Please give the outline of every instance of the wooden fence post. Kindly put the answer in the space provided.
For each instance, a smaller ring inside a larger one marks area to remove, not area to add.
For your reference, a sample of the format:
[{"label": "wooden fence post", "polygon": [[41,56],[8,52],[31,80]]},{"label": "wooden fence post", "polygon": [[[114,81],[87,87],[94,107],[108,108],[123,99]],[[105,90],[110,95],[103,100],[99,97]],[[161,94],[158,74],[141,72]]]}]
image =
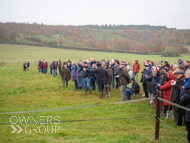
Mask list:
[{"label": "wooden fence post", "polygon": [[[160,124],[160,120],[157,119],[160,118],[160,113],[161,101],[156,99],[157,101],[156,111],[156,115],[155,119],[156,117],[155,130],[155,140],[159,139],[159,132]],[[157,97],[160,97],[161,99],[161,93],[159,90],[157,93]]]}]

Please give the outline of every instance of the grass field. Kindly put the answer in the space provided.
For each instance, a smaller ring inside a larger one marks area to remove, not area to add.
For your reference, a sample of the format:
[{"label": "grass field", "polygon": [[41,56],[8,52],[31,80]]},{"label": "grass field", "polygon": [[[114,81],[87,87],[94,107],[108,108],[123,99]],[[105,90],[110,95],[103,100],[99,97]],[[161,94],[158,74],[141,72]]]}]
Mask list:
[{"label": "grass field", "polygon": [[[132,142],[155,143],[159,142],[166,143],[177,143],[182,141],[165,126],[161,122],[160,127],[160,138],[158,141],[154,141],[155,122],[155,109],[153,109],[153,105],[148,105],[148,101],[144,101],[131,103],[117,104],[109,104],[120,101],[120,91],[114,89],[111,94],[112,98],[108,98],[101,100],[98,99],[98,91],[93,91],[92,95],[85,95],[83,91],[75,90],[74,83],[69,81],[69,88],[63,88],[60,76],[54,77],[50,75],[49,70],[46,75],[37,72],[37,63],[31,63],[30,71],[23,72],[22,63],[15,63],[0,64],[0,83],[1,87],[0,94],[0,113],[4,112],[25,111],[49,109],[90,105],[105,104],[100,106],[62,110],[30,113],[6,114],[0,114],[0,123],[10,123],[10,119],[14,119],[24,116],[26,117],[30,116],[36,119],[43,115],[45,117],[50,116],[54,117],[59,116],[59,121],[78,120],[103,119],[114,118],[123,118],[146,117],[144,118],[112,120],[98,120],[79,122],[63,122],[59,123],[60,129],[50,134],[47,131],[47,126],[51,128],[51,124],[29,124],[26,129],[26,124],[16,124],[25,129],[20,133],[11,133],[13,130],[9,124],[0,124],[0,142],[53,142],[64,142],[68,143],[83,142],[98,142],[102,143],[107,142]],[[85,60],[92,57],[98,60],[115,58],[133,61],[138,58],[141,62],[147,59],[157,61],[161,61],[160,56],[153,56],[129,54],[96,52],[70,50],[39,47],[22,46],[0,45],[0,60],[32,60],[47,59],[48,61],[60,59],[65,60],[71,60],[78,61],[80,58]],[[175,127],[175,123],[171,120],[167,121],[163,118],[162,118],[167,124],[184,138],[186,139],[186,131],[184,131],[185,127]],[[174,63],[178,58],[163,58]],[[186,55],[182,57],[185,61],[189,56]],[[10,118],[15,115],[17,117]],[[38,128],[36,131],[32,130]],[[16,122],[15,120],[11,122]]]}]

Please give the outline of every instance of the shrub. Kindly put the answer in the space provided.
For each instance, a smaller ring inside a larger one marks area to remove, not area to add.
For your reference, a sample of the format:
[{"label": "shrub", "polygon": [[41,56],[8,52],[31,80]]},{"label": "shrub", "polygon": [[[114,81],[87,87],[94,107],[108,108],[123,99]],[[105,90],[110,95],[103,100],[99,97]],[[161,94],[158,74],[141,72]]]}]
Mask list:
[{"label": "shrub", "polygon": [[167,57],[177,57],[181,55],[176,51],[174,47],[170,46],[168,46],[164,49],[164,53],[163,51],[162,56]]}]

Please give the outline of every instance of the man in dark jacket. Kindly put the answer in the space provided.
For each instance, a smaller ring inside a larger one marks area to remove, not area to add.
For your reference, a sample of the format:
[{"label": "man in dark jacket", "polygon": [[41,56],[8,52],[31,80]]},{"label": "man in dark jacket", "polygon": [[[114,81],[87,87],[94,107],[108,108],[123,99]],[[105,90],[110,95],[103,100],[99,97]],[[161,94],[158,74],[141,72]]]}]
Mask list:
[{"label": "man in dark jacket", "polygon": [[149,67],[149,64],[145,63],[144,65],[144,69],[145,69],[143,73],[143,89],[145,93],[145,96],[147,99],[152,91],[152,77],[153,79],[152,73]]},{"label": "man in dark jacket", "polygon": [[67,68],[67,65],[64,65],[64,67],[61,72],[61,76],[63,83],[63,87],[65,87],[65,80],[66,82],[66,87],[68,87],[68,82],[71,78],[71,73],[69,68]]},{"label": "man in dark jacket", "polygon": [[[180,103],[178,104],[183,105],[186,106],[184,107],[190,108],[190,81],[189,81],[185,88],[183,90],[181,94]],[[187,136],[189,143],[190,141],[190,111],[186,111],[185,114],[185,123],[187,131]]]},{"label": "man in dark jacket", "polygon": [[[89,90],[89,94],[91,94],[91,88],[90,83],[91,73],[87,72],[89,71],[84,71],[83,74],[83,80],[85,88],[85,93],[87,94],[88,89]],[[87,62],[84,62],[84,67],[82,68],[88,69],[92,69],[89,67]]]},{"label": "man in dark jacket", "polygon": [[[183,86],[185,78],[184,73],[184,71],[180,70],[175,71],[173,72],[175,76],[176,81],[176,85],[173,86],[172,91],[175,90],[175,93],[171,92],[171,96],[172,102],[179,104],[181,96],[180,98],[180,91],[182,86]],[[186,112],[182,109],[180,108],[176,108],[174,105],[174,112],[177,111],[177,125],[175,126],[182,126],[183,122],[183,117],[185,113]],[[175,116],[175,113],[174,114]]]},{"label": "man in dark jacket", "polygon": [[138,82],[138,75],[140,68],[140,63],[139,65],[138,60],[135,60],[135,62],[133,66],[133,77],[135,78],[136,75],[136,82]]},{"label": "man in dark jacket", "polygon": [[107,70],[101,66],[100,62],[99,64],[96,65],[98,66],[97,69],[87,69],[83,68],[83,71],[86,71],[92,73],[96,73],[96,77],[99,93],[99,98],[102,99],[103,97],[103,93],[105,81],[107,74]]},{"label": "man in dark jacket", "polygon": [[130,77],[128,73],[127,67],[126,67],[124,62],[121,62],[119,66],[120,70],[120,82],[121,88],[120,89],[121,97],[121,101],[126,101],[125,90],[126,92],[126,86],[130,81]]},{"label": "man in dark jacket", "polygon": [[138,83],[136,82],[134,77],[131,78],[132,88],[131,89],[127,88],[126,91],[127,100],[130,100],[131,99],[131,95],[132,93],[137,94],[139,91],[140,90],[139,87]]},{"label": "man in dark jacket", "polygon": [[54,77],[56,77],[56,61],[53,61],[52,64],[52,68]]}]

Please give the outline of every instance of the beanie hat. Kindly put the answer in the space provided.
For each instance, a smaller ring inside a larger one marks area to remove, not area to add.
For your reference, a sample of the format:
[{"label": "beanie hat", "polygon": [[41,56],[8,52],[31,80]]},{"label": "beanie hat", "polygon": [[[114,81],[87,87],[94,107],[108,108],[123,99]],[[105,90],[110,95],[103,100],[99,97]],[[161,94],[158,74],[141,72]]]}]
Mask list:
[{"label": "beanie hat", "polygon": [[146,67],[149,67],[149,64],[148,63],[144,63],[145,68]]},{"label": "beanie hat", "polygon": [[135,78],[133,77],[132,76],[131,81],[135,81]]}]

